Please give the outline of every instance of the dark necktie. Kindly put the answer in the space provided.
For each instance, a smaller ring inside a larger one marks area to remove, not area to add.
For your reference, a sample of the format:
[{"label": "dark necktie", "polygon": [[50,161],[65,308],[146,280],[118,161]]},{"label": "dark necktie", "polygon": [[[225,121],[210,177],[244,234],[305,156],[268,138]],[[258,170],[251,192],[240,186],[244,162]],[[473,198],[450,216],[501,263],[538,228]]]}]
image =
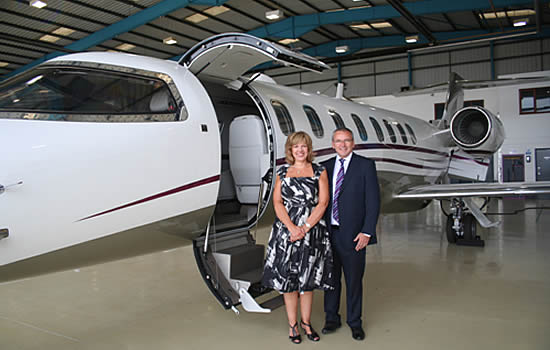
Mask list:
[{"label": "dark necktie", "polygon": [[339,218],[338,201],[341,188],[344,178],[344,159],[339,159],[341,164],[340,167],[339,171],[337,175],[334,193],[333,200],[333,206],[332,208],[333,212],[333,216],[337,223],[339,224]]}]

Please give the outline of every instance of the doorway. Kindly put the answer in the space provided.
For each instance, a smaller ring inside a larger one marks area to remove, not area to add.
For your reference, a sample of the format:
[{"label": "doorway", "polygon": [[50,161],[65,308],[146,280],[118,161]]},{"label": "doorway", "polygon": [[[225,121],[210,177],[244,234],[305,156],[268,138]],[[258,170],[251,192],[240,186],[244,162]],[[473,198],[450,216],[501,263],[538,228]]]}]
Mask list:
[{"label": "doorway", "polygon": [[550,181],[550,148],[546,148],[542,149],[535,149],[536,169],[536,181]]},{"label": "doorway", "polygon": [[503,182],[523,182],[525,178],[524,167],[524,154],[518,155],[503,155]]}]

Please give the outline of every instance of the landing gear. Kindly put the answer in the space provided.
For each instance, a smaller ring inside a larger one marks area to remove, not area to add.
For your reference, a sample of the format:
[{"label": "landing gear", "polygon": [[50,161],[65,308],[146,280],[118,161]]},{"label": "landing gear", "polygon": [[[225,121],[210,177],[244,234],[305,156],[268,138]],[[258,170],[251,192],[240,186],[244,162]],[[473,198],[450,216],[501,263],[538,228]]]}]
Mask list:
[{"label": "landing gear", "polygon": [[484,242],[477,234],[477,222],[474,216],[470,213],[465,211],[467,208],[465,204],[461,199],[453,198],[451,201],[451,214],[447,215],[446,234],[448,243],[460,245],[479,246],[484,246]]}]

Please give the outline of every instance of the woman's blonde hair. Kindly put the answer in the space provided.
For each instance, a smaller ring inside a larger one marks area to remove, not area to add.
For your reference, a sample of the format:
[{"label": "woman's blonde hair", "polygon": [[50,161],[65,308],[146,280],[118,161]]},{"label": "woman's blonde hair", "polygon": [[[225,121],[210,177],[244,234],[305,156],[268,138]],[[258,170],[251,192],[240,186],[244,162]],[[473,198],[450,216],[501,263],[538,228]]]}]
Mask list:
[{"label": "woman's blonde hair", "polygon": [[292,154],[292,147],[297,144],[305,144],[308,148],[307,160],[310,164],[313,161],[314,157],[312,146],[312,139],[307,133],[302,131],[297,131],[288,136],[285,145],[285,158],[287,163],[293,165],[295,161],[294,157]]}]

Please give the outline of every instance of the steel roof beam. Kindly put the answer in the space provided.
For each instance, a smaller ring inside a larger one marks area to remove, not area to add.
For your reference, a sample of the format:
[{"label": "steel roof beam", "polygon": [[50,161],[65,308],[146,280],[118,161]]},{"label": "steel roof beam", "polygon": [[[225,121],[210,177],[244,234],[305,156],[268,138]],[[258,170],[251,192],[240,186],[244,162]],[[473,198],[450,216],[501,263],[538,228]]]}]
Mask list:
[{"label": "steel roof beam", "polygon": [[[296,38],[325,24],[340,24],[344,23],[383,20],[401,17],[401,15],[396,9],[389,5],[385,5],[366,8],[362,8],[295,16],[251,30],[247,33],[263,38],[269,37],[284,38]],[[498,8],[513,6],[533,6],[533,0],[468,0],[454,1],[422,0],[420,1],[403,3],[402,6],[414,16],[442,13],[481,10],[491,9],[492,5]],[[539,0],[544,3],[549,3],[550,0]]]},{"label": "steel roof beam", "polygon": [[[336,46],[347,45],[349,48],[348,55],[363,49],[402,46],[404,46],[406,35],[387,35],[389,36],[363,38],[340,40],[305,49],[301,52],[312,56],[323,57],[333,57],[340,56],[335,51]],[[519,31],[513,27],[505,28],[505,32],[492,32],[485,30],[474,30],[446,32],[434,32],[433,34],[436,40],[441,44],[456,43],[463,41],[472,41],[480,39],[492,39],[496,40],[500,38],[515,34],[534,32],[536,27],[530,26]],[[546,27],[536,37],[550,37],[550,27]],[[425,44],[430,43],[424,38],[420,38],[418,44]],[[437,48],[437,46],[432,47]]]}]

